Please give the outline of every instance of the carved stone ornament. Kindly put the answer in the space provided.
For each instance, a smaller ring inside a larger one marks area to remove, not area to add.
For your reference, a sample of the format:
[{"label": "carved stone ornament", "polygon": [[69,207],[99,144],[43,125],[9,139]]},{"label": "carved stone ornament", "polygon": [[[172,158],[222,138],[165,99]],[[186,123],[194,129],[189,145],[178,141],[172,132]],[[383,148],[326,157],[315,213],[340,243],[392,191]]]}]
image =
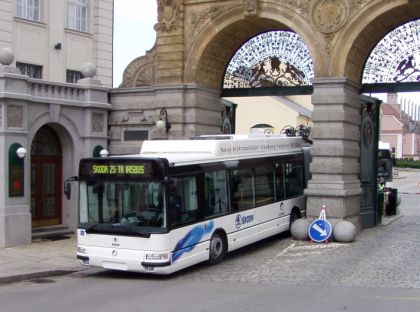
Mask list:
[{"label": "carved stone ornament", "polygon": [[22,106],[18,106],[8,105],[7,108],[7,126],[10,128],[23,128],[23,108]]},{"label": "carved stone ornament", "polygon": [[173,30],[178,28],[180,25],[179,15],[180,15],[180,0],[158,0],[158,21],[153,28],[157,31],[165,32],[169,32]]},{"label": "carved stone ornament", "polygon": [[310,16],[312,23],[315,28],[322,33],[332,33],[338,30],[347,22],[349,15],[350,10],[348,0],[317,0],[312,4]]},{"label": "carved stone ornament", "polygon": [[226,11],[226,7],[224,6],[218,7],[212,6],[207,8],[200,12],[192,12],[191,17],[191,27],[188,27],[185,29],[190,30],[191,36],[186,36],[192,38],[196,36],[203,28],[204,26],[221,14]]},{"label": "carved stone ornament", "polygon": [[258,13],[258,0],[243,0],[243,4],[244,14],[243,12],[244,17],[256,16]]},{"label": "carved stone ornament", "polygon": [[154,64],[156,53],[155,46],[152,49],[146,52],[146,55],[138,57],[131,62],[126,68],[123,75],[123,80],[120,87],[131,87],[150,86],[154,84]]},{"label": "carved stone ornament", "polygon": [[92,113],[92,120],[91,127],[92,133],[103,133],[104,129],[104,120],[103,116],[105,116],[101,113]]}]

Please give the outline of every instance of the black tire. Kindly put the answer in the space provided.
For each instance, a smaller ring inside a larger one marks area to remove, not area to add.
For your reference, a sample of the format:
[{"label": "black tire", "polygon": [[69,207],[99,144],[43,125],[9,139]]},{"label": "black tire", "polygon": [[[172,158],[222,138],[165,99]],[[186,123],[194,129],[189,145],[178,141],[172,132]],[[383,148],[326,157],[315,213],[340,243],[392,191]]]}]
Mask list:
[{"label": "black tire", "polygon": [[227,244],[224,236],[219,232],[215,232],[212,237],[210,241],[209,254],[209,261],[208,259],[209,264],[214,265],[220,263],[224,258],[226,254],[227,250]]}]

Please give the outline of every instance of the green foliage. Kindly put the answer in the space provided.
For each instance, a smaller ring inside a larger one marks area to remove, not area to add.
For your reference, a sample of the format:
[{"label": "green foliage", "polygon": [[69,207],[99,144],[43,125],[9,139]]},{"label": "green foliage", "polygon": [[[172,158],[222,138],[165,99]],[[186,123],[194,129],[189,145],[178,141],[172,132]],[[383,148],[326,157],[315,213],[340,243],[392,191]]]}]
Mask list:
[{"label": "green foliage", "polygon": [[412,158],[404,158],[402,159],[397,159],[396,162],[396,167],[403,168],[413,168],[420,169],[420,162],[419,160],[415,160]]}]

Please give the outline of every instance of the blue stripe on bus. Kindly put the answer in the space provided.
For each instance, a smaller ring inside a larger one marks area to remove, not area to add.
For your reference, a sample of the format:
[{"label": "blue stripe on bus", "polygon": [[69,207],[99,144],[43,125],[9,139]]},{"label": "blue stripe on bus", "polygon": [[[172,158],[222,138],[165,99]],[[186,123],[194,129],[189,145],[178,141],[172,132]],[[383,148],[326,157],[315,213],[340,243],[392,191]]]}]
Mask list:
[{"label": "blue stripe on bus", "polygon": [[203,237],[205,235],[212,232],[214,225],[214,221],[210,221],[207,223],[196,226],[189,231],[176,245],[175,249],[172,255],[172,262],[176,262],[182,255],[182,254],[187,253],[193,250]]}]

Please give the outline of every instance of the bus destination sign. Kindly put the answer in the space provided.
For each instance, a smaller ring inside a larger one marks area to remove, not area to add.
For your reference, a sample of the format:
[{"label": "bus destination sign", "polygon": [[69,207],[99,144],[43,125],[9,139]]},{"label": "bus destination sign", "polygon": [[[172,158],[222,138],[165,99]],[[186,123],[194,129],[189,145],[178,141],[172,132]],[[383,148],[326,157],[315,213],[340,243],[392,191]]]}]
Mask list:
[{"label": "bus destination sign", "polygon": [[157,171],[158,166],[157,162],[153,160],[148,160],[118,159],[82,159],[80,163],[79,178],[121,178],[146,179],[150,178],[154,179],[159,178],[158,169]]},{"label": "bus destination sign", "polygon": [[92,168],[92,175],[111,174],[111,175],[118,174],[143,175],[145,172],[145,165],[143,164],[117,164],[119,165],[111,164],[97,164],[93,163]]}]

